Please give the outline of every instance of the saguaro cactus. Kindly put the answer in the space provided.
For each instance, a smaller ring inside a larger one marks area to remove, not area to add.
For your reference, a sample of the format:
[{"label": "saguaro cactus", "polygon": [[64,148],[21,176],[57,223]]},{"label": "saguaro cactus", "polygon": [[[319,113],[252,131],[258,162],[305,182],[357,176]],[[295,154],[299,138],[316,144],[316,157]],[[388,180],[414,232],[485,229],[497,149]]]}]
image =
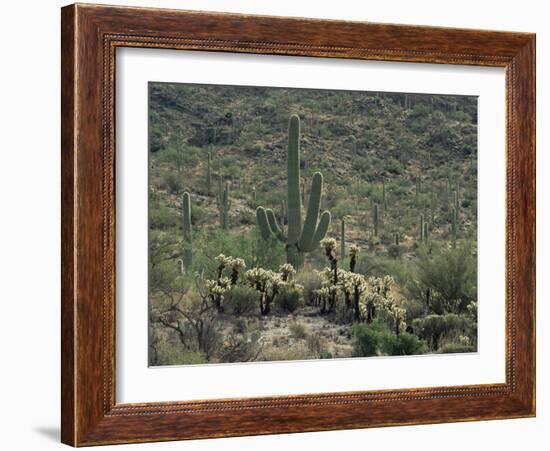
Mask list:
[{"label": "saguaro cactus", "polygon": [[460,202],[459,201],[459,189],[457,184],[457,189],[458,190],[454,191],[454,207],[457,218],[458,217],[459,211]]},{"label": "saguaro cactus", "polygon": [[428,243],[429,235],[428,236],[429,230],[428,223],[426,222],[424,222],[423,227],[423,239],[425,244],[427,244]]},{"label": "saguaro cactus", "polygon": [[398,245],[399,247],[400,241],[399,233],[397,231],[394,235],[394,243],[397,247]]},{"label": "saguaro cactus", "polygon": [[353,135],[351,135],[350,140],[351,140],[352,150],[352,155],[355,156],[357,155],[357,140],[355,136]]},{"label": "saguaro cactus", "polygon": [[420,194],[422,191],[421,177],[417,176],[419,177],[416,177],[415,197],[416,204],[419,205],[420,199]]},{"label": "saguaro cactus", "polygon": [[455,209],[453,208],[451,211],[451,234],[452,244],[454,248],[456,246],[457,230],[457,214]]},{"label": "saguaro cactus", "polygon": [[278,223],[273,210],[259,206],[256,210],[257,220],[261,235],[266,240],[273,235],[286,245],[287,261],[296,268],[303,265],[304,253],[313,251],[318,247],[321,240],[325,236],[330,224],[330,213],[326,210],[319,218],[323,179],[322,174],[317,171],[313,176],[309,197],[309,201],[304,223],[302,228],[300,185],[300,150],[299,146],[300,134],[300,123],[298,115],[292,115],[289,122],[289,139],[287,153],[287,200],[286,204],[288,225],[288,233],[285,235]]},{"label": "saguaro cactus", "polygon": [[385,182],[386,181],[382,180],[382,203],[384,211],[385,212],[387,211],[386,192]]},{"label": "saguaro cactus", "polygon": [[207,193],[210,193],[211,189],[211,154],[212,153],[208,152],[207,157],[207,164],[206,179],[206,183]]},{"label": "saguaro cactus", "polygon": [[193,254],[192,247],[192,235],[191,212],[191,206],[190,195],[187,191],[183,195],[182,210],[182,214],[183,220],[182,224],[184,248],[183,247],[182,257],[183,265],[187,273],[190,269],[192,264],[192,258]]},{"label": "saguaro cactus", "polygon": [[217,197],[217,203],[220,221],[220,225],[222,229],[227,229],[228,225],[228,214],[231,206],[230,195],[230,191],[229,182],[226,182],[223,191],[220,190]]},{"label": "saguaro cactus", "polygon": [[378,236],[379,228],[379,206],[376,202],[376,204],[374,204],[373,215],[373,222],[374,232],[374,236]]},{"label": "saguaro cactus", "polygon": [[342,218],[341,220],[340,237],[341,257],[342,261],[346,256],[345,233],[345,218]]}]

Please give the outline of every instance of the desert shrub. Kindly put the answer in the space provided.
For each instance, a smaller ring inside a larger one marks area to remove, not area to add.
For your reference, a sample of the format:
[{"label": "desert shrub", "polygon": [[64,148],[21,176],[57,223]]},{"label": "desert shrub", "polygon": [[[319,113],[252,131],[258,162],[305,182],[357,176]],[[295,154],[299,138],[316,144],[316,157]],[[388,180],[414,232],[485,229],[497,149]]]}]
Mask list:
[{"label": "desert shrub", "polygon": [[180,192],[182,188],[180,177],[178,175],[171,172],[168,172],[165,176],[161,183],[161,187],[168,191],[172,194],[176,194]]},{"label": "desert shrub", "polygon": [[[310,267],[306,266],[296,274],[295,279],[297,283],[303,287],[303,294],[304,300],[306,304],[311,304],[313,300],[315,290],[319,289],[321,286],[321,280],[318,274],[311,269]],[[323,262],[324,264],[324,257]]]},{"label": "desert shrub", "polygon": [[418,318],[413,321],[413,329],[418,336],[426,340],[429,346],[432,351],[437,351],[441,344],[442,337],[450,337],[463,335],[474,338],[477,333],[477,325],[471,317],[464,315],[449,314],[441,315],[435,315],[431,314],[423,318]]},{"label": "desert shrub", "polygon": [[399,175],[403,173],[403,166],[399,161],[394,158],[389,157],[391,158],[386,159],[384,163],[384,169],[388,172],[395,175]]},{"label": "desert shrub", "polygon": [[370,324],[361,324],[354,326],[352,330],[353,338],[353,352],[354,356],[365,357],[379,355],[412,355],[424,353],[427,351],[426,343],[415,335],[407,332],[402,332],[396,335],[382,320],[378,320]]},{"label": "desert shrub", "polygon": [[355,211],[355,207],[352,201],[348,199],[344,200],[339,200],[330,210],[333,217],[337,218],[341,218],[347,215],[352,215]]},{"label": "desert shrub", "polygon": [[156,291],[171,291],[175,283],[178,276],[178,270],[176,262],[173,260],[166,260],[152,266],[150,270],[150,278],[149,282],[150,286],[150,290],[153,294]]},{"label": "desert shrub", "polygon": [[287,313],[291,313],[295,311],[302,303],[302,295],[301,291],[295,288],[289,287],[282,287],[279,292],[279,293],[275,299],[275,305],[279,311]]},{"label": "desert shrub", "polygon": [[424,317],[426,313],[426,307],[425,303],[421,300],[415,299],[407,299],[403,301],[403,307],[406,312],[406,323],[409,324],[416,318]]},{"label": "desert shrub", "polygon": [[151,366],[194,364],[201,364],[208,363],[203,353],[195,351],[187,350],[181,346],[168,342],[160,340],[150,345],[149,362]]},{"label": "desert shrub", "polygon": [[255,224],[256,219],[255,216],[254,212],[250,209],[240,209],[238,215],[238,222],[241,224],[246,225],[250,225]]},{"label": "desert shrub", "polygon": [[289,330],[292,336],[297,339],[304,339],[307,335],[307,330],[306,326],[302,323],[298,322],[291,322],[289,325]]},{"label": "desert shrub", "polygon": [[453,313],[463,313],[469,303],[477,299],[477,270],[476,259],[472,254],[468,245],[457,249],[441,250],[434,252],[430,255],[426,250],[421,249],[419,253],[418,266],[418,277],[421,293],[425,293],[426,289],[430,289],[430,309],[436,314]]},{"label": "desert shrub", "polygon": [[258,360],[267,361],[299,360],[303,360],[311,358],[309,351],[303,342],[299,342],[298,344],[293,346],[277,347],[272,347],[263,349],[260,355]]},{"label": "desert shrub", "polygon": [[381,344],[381,350],[384,354],[397,356],[398,355],[415,355],[425,353],[427,349],[426,343],[415,335],[407,332],[402,332],[399,334],[384,335]]},{"label": "desert shrub", "polygon": [[438,353],[444,354],[451,353],[460,353],[475,352],[475,347],[471,345],[469,345],[458,343],[447,343],[443,345],[442,345],[438,351]]},{"label": "desert shrub", "polygon": [[257,361],[261,351],[260,334],[256,332],[249,335],[238,336],[234,334],[229,335],[223,343],[216,356],[219,361],[224,363],[243,362]]},{"label": "desert shrub", "polygon": [[[306,338],[306,345],[308,349],[315,358],[333,358],[330,354],[326,349],[326,341],[319,333],[315,333],[310,335]],[[330,355],[330,357],[327,356]]]},{"label": "desert shrub", "polygon": [[392,333],[389,329],[386,324],[381,321],[376,321],[370,324],[359,324],[354,326],[352,330],[353,344],[353,355],[357,357],[366,357],[379,355],[381,344],[384,341],[390,340]]},{"label": "desert shrub", "polygon": [[234,315],[239,316],[244,315],[248,315],[254,312],[258,309],[258,293],[255,289],[248,286],[236,285],[230,290],[225,299],[225,303],[226,311],[230,312]]},{"label": "desert shrub", "polygon": [[401,248],[399,245],[391,244],[388,248],[388,255],[393,258],[398,258],[401,254]]},{"label": "desert shrub", "polygon": [[173,210],[164,206],[156,205],[150,207],[149,214],[150,228],[153,229],[165,230],[170,228],[175,227],[179,224],[179,219],[177,213]]}]

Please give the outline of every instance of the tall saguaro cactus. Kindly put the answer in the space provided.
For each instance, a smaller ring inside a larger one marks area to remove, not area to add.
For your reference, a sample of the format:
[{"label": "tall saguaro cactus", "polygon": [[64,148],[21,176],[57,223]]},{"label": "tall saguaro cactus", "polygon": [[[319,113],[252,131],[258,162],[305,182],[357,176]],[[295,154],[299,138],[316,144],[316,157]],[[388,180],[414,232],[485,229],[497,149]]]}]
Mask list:
[{"label": "tall saguaro cactus", "polygon": [[386,191],[386,187],[385,182],[386,181],[382,180],[382,203],[384,212],[388,211],[387,210]]},{"label": "tall saguaro cactus", "polygon": [[288,227],[286,236],[278,223],[274,211],[260,206],[256,210],[257,221],[262,238],[267,240],[273,235],[286,245],[287,262],[296,267],[302,267],[305,253],[315,250],[326,234],[329,226],[331,217],[329,211],[324,211],[319,217],[323,179],[321,172],[316,172],[313,176],[309,197],[309,201],[304,222],[302,227],[301,199],[300,190],[300,123],[298,115],[291,115],[289,123],[289,137],[287,153],[287,200],[286,204]]},{"label": "tall saguaro cactus", "polygon": [[373,213],[373,228],[374,236],[377,237],[379,232],[379,206],[376,202],[376,204],[374,204]]},{"label": "tall saguaro cactus", "polygon": [[346,256],[346,252],[345,233],[345,218],[342,218],[341,220],[340,235],[341,259],[344,260]]},{"label": "tall saguaro cactus", "polygon": [[206,183],[207,193],[208,195],[211,191],[211,154],[212,153],[208,152],[207,157],[207,164],[206,179]]},{"label": "tall saguaro cactus", "polygon": [[229,182],[226,181],[225,186],[222,192],[221,188],[217,197],[217,204],[219,213],[220,223],[221,228],[225,230],[228,226],[228,214],[231,206],[230,195],[230,191]]},{"label": "tall saguaro cactus", "polygon": [[456,247],[457,232],[457,213],[455,208],[451,209],[451,236],[452,244],[453,248]]},{"label": "tall saguaro cactus", "polygon": [[190,195],[187,191],[183,195],[182,209],[183,209],[182,215],[183,219],[182,225],[183,233],[183,239],[184,245],[182,258],[184,266],[186,271],[190,271],[189,270],[192,264],[192,258],[193,254],[192,247],[192,235],[191,212],[191,206]]}]

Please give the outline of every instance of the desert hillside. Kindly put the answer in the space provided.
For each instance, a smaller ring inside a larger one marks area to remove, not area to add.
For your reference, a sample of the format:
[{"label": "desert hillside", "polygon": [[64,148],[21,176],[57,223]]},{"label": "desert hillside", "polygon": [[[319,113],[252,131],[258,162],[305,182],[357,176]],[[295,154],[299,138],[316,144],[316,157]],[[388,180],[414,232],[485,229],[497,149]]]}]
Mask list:
[{"label": "desert hillside", "polygon": [[[219,267],[215,257],[221,254],[243,259],[247,269],[259,267],[275,271],[286,261],[284,244],[276,240],[265,242],[257,227],[256,208],[272,209],[284,233],[288,227],[287,172],[288,123],[291,114],[300,116],[300,194],[304,219],[314,172],[322,173],[321,211],[330,211],[331,221],[326,237],[336,239],[340,267],[347,268],[350,263],[349,250],[356,245],[360,251],[355,271],[367,277],[391,276],[395,282],[393,292],[406,313],[404,327],[425,341],[425,352],[440,352],[447,336],[449,351],[475,348],[477,335],[475,323],[455,325],[457,319],[434,341],[419,321],[428,316],[468,315],[466,307],[476,300],[477,163],[477,98],[456,96],[260,88],[152,83],[149,87],[150,206],[152,363],[203,363],[204,353],[181,349],[181,333],[176,319],[162,317],[166,307],[166,292],[171,291],[176,280],[185,287],[186,297],[193,298],[197,274],[212,279]],[[312,358],[316,355],[349,356],[354,352],[354,335],[345,322],[316,315],[306,296],[292,314],[258,318],[254,315],[239,315],[237,326],[233,318],[223,318],[217,329],[237,335],[263,343],[249,360],[274,360],[286,358]],[[307,274],[321,270],[328,265],[325,249],[321,246],[305,254],[305,264],[296,277],[307,289],[316,290]],[[182,213],[184,192],[189,193],[192,237],[192,266],[183,268],[185,240]],[[308,337],[319,336],[326,349],[311,351]]]}]

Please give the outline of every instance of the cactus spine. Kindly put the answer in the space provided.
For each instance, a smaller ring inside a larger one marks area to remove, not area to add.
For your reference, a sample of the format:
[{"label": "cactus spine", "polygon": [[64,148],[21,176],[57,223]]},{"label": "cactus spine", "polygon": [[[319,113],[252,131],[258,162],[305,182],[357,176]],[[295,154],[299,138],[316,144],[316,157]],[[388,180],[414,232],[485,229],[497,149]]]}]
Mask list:
[{"label": "cactus spine", "polygon": [[377,238],[379,231],[379,206],[376,202],[376,204],[374,204],[373,214],[373,218],[374,236],[376,236]]},{"label": "cactus spine", "polygon": [[192,257],[193,253],[192,248],[192,235],[191,212],[191,206],[190,195],[188,192],[184,192],[183,197],[182,207],[183,211],[182,214],[183,220],[182,224],[183,234],[183,239],[184,245],[182,259],[183,264],[185,271],[189,271],[192,264]]},{"label": "cactus spine", "polygon": [[326,233],[330,224],[330,213],[326,210],[319,218],[323,179],[321,172],[315,172],[312,180],[305,220],[302,227],[300,184],[300,150],[299,146],[300,134],[300,123],[298,115],[292,115],[289,122],[289,139],[287,153],[287,200],[286,204],[288,225],[288,230],[286,236],[283,232],[277,221],[273,210],[259,206],[256,210],[257,220],[261,235],[265,240],[274,235],[286,245],[287,263],[292,264],[295,268],[302,267],[305,253],[315,250]]},{"label": "cactus spine", "polygon": [[342,218],[341,221],[340,238],[341,254],[341,258],[343,261],[346,256],[345,234],[345,218]]},{"label": "cactus spine", "polygon": [[217,204],[219,213],[220,223],[221,228],[225,230],[228,228],[228,214],[231,206],[229,182],[226,182],[222,192],[221,188],[217,197]]}]

